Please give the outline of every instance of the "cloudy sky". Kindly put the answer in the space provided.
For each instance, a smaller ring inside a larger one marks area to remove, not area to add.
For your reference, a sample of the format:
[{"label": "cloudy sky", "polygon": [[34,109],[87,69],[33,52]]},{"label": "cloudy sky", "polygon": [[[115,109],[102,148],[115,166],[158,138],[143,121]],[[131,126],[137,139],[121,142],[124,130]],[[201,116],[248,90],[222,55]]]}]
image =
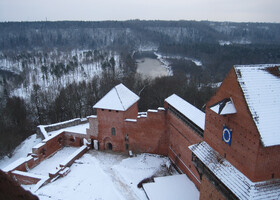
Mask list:
[{"label": "cloudy sky", "polygon": [[76,20],[85,20],[89,21],[110,20],[127,20],[131,19],[154,20],[198,20],[221,21],[250,22],[276,22],[280,23],[280,0],[0,0],[0,21],[37,21]]}]

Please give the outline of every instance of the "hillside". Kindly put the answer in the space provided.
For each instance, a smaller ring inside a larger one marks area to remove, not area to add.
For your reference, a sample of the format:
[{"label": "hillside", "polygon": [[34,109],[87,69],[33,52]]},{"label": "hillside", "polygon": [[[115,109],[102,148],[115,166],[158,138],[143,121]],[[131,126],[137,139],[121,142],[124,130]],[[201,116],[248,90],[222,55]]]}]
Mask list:
[{"label": "hillside", "polygon": [[[133,20],[129,21],[115,21],[93,22],[71,21],[49,22],[0,22],[0,113],[0,136],[5,139],[0,141],[0,156],[8,154],[23,140],[35,131],[37,125],[57,122],[79,117],[85,117],[94,113],[92,106],[111,88],[121,82],[141,97],[139,104],[139,109],[144,110],[162,105],[165,98],[174,93],[179,95],[201,109],[215,90],[214,85],[224,79],[230,68],[235,64],[280,63],[280,24],[266,23],[243,23],[198,21],[148,21]],[[136,61],[139,57],[157,59],[172,70],[172,75],[153,79],[142,78],[137,72],[137,65]]]}]

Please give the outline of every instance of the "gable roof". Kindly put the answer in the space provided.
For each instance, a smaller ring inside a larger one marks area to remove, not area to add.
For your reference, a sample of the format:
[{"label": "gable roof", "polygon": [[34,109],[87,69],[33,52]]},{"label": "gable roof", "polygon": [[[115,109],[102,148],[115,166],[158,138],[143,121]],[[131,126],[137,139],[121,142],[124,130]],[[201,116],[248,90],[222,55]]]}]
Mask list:
[{"label": "gable roof", "polygon": [[175,94],[172,95],[165,99],[166,102],[173,107],[198,126],[203,130],[204,130],[205,122],[205,113],[201,111],[194,106],[189,103],[180,97]]},{"label": "gable roof", "polygon": [[253,119],[260,134],[261,141],[265,147],[280,145],[280,132],[279,134],[280,126],[280,74],[279,70],[280,64],[269,64],[265,65],[235,65],[234,68],[239,84],[242,90],[249,109],[251,113]]},{"label": "gable roof", "polygon": [[131,106],[139,100],[139,96],[138,96],[130,90],[125,86],[123,84],[119,84],[113,88],[102,98],[93,106],[93,108],[108,109],[112,110],[125,111]]}]

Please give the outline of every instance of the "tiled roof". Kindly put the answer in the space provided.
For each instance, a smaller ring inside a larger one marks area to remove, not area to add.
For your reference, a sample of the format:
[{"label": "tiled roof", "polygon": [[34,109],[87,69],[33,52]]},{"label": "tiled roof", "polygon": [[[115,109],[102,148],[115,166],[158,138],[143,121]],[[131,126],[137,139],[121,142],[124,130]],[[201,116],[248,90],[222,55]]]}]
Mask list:
[{"label": "tiled roof", "polygon": [[189,146],[189,148],[199,159],[227,188],[234,194],[237,198],[246,200],[271,199],[278,199],[280,195],[280,180],[278,179],[260,182],[251,182],[248,178],[225,159],[222,157],[214,150],[204,141],[203,142]]},{"label": "tiled roof", "polygon": [[243,66],[239,65],[234,66],[234,69],[237,76],[237,79],[242,90],[253,119],[257,127],[261,137],[261,141],[265,147],[280,145],[280,104],[280,74],[279,70],[280,64],[270,64],[268,65],[247,65]]},{"label": "tiled roof", "polygon": [[131,106],[139,100],[139,97],[121,83],[113,88],[100,100],[93,106],[93,108],[108,109],[121,111],[125,111]]},{"label": "tiled roof", "polygon": [[203,130],[204,130],[205,122],[205,113],[204,113],[180,97],[175,94],[172,95],[165,99],[166,102],[173,107],[198,126]]}]

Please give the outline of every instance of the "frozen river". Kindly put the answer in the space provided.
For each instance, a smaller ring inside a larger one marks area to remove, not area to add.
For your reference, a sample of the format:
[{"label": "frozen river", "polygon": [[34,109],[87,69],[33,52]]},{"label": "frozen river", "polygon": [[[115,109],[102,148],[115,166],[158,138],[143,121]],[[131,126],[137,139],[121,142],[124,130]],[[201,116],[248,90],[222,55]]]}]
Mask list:
[{"label": "frozen river", "polygon": [[136,60],[137,64],[137,72],[141,74],[146,77],[150,78],[154,78],[162,76],[167,76],[171,73],[169,73],[169,69],[162,63],[159,60],[151,58],[141,58],[143,59],[138,59]]}]

